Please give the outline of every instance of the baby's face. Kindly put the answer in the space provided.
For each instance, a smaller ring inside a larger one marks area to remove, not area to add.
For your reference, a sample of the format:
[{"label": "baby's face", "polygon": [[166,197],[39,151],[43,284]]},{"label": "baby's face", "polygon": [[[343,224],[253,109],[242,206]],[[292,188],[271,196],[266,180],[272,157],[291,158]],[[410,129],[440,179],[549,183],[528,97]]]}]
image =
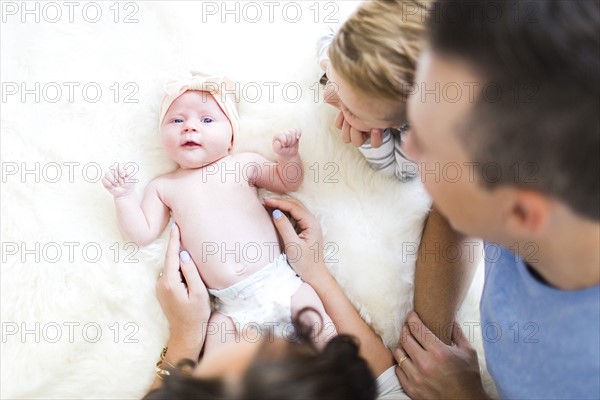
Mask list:
[{"label": "baby's face", "polygon": [[161,125],[160,131],[163,146],[170,158],[179,164],[181,168],[186,169],[199,168],[212,163],[224,157],[230,153],[232,146],[232,127],[227,117],[221,109],[215,99],[208,92],[196,91],[187,91],[173,102],[169,108]]}]

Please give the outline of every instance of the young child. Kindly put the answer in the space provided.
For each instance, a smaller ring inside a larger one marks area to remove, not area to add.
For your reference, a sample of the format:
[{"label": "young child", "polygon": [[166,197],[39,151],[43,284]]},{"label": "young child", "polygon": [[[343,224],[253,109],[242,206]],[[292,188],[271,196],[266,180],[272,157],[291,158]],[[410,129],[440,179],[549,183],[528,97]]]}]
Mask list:
[{"label": "young child", "polygon": [[[425,43],[424,26],[422,19],[427,2],[391,1],[385,2],[381,0],[361,5],[346,21],[342,21],[334,26],[328,25],[324,34],[317,43],[318,62],[322,72],[320,83],[326,86],[324,100],[341,110],[336,121],[336,126],[343,131],[355,128],[363,131],[360,139],[352,138],[352,143],[357,146],[372,169],[403,182],[411,181],[418,176],[418,166],[404,154],[403,143],[409,131],[409,125],[404,111],[406,99],[410,92],[417,59]],[[354,78],[350,83],[361,82],[370,88],[354,88],[367,92],[379,92],[375,95],[383,101],[390,101],[397,109],[384,120],[373,121],[354,115],[351,122],[348,114],[352,114],[344,104],[339,102],[337,82],[327,85],[331,78],[327,75],[333,61],[334,66],[346,77],[351,74]],[[378,143],[370,137],[374,130],[381,138]],[[384,18],[380,16],[388,12],[392,15]],[[374,78],[383,90],[374,85]],[[357,53],[361,53],[359,62]]]},{"label": "young child", "polygon": [[[330,82],[325,86],[324,100],[339,110],[335,125],[342,133],[343,142],[357,146],[371,167],[381,173],[403,182],[416,181],[419,176],[419,166],[406,157],[406,145],[411,143],[411,133],[408,126],[406,100],[413,95],[421,96],[424,91],[433,88],[415,87],[415,71],[418,59],[426,45],[425,23],[430,0],[372,0],[363,2],[337,30],[331,29],[319,42],[319,63],[325,74],[321,80]],[[434,204],[425,222],[414,272],[414,309],[429,329],[446,344],[451,343],[451,333],[447,328],[456,318],[456,313],[465,297],[479,261],[480,246],[473,257],[451,257],[444,249],[459,248],[462,255],[474,254],[468,250],[476,239],[466,237],[452,228]],[[444,179],[438,174],[434,176],[429,172],[423,174],[421,183],[427,184],[427,180]],[[436,101],[432,96],[426,96],[428,101]]]},{"label": "young child", "polygon": [[298,190],[303,178],[302,161],[298,153],[300,130],[283,131],[273,137],[273,149],[277,156],[277,162],[270,161],[256,153],[231,154],[239,132],[239,119],[229,80],[223,77],[212,77],[202,74],[191,74],[186,78],[168,83],[160,114],[159,125],[162,144],[168,156],[180,166],[176,170],[154,179],[147,187],[141,205],[137,200],[133,183],[128,181],[127,171],[108,172],[103,180],[104,187],[114,196],[119,226],[126,238],[140,245],[149,244],[157,238],[168,223],[170,214],[180,228],[183,246],[191,255],[209,292],[216,297],[216,312],[211,315],[205,346],[210,349],[219,343],[235,340],[234,332],[240,333],[251,325],[262,325],[272,329],[280,336],[292,334],[291,317],[303,308],[311,307],[324,316],[323,329],[316,340],[320,346],[333,327],[316,292],[295,274],[281,251],[277,234],[270,216],[257,197],[257,187],[281,193]]}]

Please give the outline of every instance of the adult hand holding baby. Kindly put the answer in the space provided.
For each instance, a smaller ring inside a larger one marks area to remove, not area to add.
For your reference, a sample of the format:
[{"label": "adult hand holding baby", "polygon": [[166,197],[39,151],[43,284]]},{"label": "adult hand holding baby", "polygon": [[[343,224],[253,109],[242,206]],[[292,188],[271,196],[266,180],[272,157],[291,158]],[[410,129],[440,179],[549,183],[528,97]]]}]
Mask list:
[{"label": "adult hand holding baby", "polygon": [[[274,224],[283,240],[286,253],[290,264],[298,275],[306,282],[310,284],[323,272],[327,272],[326,267],[323,261],[323,237],[320,224],[316,217],[308,211],[304,205],[297,200],[290,198],[283,199],[265,198],[264,200],[266,207],[275,208],[273,212]],[[297,228],[300,232],[298,234],[291,223],[280,210],[287,212],[296,220]]]},{"label": "adult hand holding baby", "polygon": [[[354,336],[360,343],[360,355],[366,360],[376,377],[393,366],[393,358],[391,353],[383,343],[380,337],[364,322],[335,279],[329,272],[324,262],[322,230],[319,221],[302,203],[297,200],[289,198],[281,199],[265,198],[265,206],[275,208],[273,214],[274,224],[283,240],[290,264],[298,275],[307,283],[313,287],[322,300],[326,311],[330,316],[338,334],[344,334]],[[288,213],[297,221],[297,230],[292,226],[289,220],[280,210]],[[401,391],[399,384],[396,388],[389,388],[392,398],[397,398]]]},{"label": "adult hand holding baby", "polygon": [[180,252],[180,232],[178,226],[173,222],[170,233],[163,272],[156,284],[157,297],[169,322],[171,336],[171,340],[179,340],[185,343],[187,347],[197,348],[196,357],[199,353],[205,337],[204,330],[211,314],[209,294],[194,262],[185,250]]},{"label": "adult hand holding baby", "polygon": [[[179,228],[174,222],[171,227],[170,235],[166,253],[164,267],[156,284],[157,297],[169,322],[170,334],[168,342],[160,357],[165,366],[174,366],[178,361],[183,359],[198,360],[205,339],[207,326],[211,313],[208,291],[200,276],[197,268],[187,251],[180,251],[180,233]],[[163,378],[157,376],[151,388],[158,388],[161,384]]]}]

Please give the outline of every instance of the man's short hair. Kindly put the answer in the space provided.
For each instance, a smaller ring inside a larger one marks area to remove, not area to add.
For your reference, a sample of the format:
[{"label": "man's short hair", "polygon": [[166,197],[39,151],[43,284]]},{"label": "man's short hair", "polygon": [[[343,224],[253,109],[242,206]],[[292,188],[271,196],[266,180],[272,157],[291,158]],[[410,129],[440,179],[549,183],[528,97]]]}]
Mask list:
[{"label": "man's short hair", "polygon": [[[478,176],[486,186],[512,185],[532,189],[561,200],[582,216],[598,221],[600,216],[600,2],[596,0],[510,1],[475,1],[437,0],[428,14],[428,35],[433,51],[439,55],[459,58],[474,68],[483,79],[482,85],[494,86],[493,96],[480,91],[471,115],[461,136],[473,161],[477,163]],[[496,168],[489,168],[492,162]]]}]

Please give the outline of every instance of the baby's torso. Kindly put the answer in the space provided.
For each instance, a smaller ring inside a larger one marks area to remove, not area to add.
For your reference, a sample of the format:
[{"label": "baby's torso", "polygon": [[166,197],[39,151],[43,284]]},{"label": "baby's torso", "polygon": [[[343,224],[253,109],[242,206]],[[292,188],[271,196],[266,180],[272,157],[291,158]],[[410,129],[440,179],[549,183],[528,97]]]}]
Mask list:
[{"label": "baby's torso", "polygon": [[182,247],[189,252],[196,264],[207,287],[213,289],[222,289],[237,283],[275,260],[281,254],[277,235],[269,214],[257,197],[257,188],[248,183],[249,170],[246,166],[246,159],[232,155],[204,168],[191,170],[179,170],[163,178],[159,189],[162,200],[171,209],[173,220],[181,227]]}]

